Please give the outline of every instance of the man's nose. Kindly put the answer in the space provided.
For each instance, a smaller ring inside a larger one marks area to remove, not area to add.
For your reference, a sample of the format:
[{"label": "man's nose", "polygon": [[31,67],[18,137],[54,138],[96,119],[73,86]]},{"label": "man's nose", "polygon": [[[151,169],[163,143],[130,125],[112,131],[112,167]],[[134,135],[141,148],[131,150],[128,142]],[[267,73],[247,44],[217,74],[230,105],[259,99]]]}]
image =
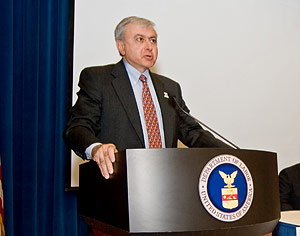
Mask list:
[{"label": "man's nose", "polygon": [[152,50],[153,48],[153,46],[151,40],[146,40],[145,43],[146,43],[145,48],[149,50]]}]

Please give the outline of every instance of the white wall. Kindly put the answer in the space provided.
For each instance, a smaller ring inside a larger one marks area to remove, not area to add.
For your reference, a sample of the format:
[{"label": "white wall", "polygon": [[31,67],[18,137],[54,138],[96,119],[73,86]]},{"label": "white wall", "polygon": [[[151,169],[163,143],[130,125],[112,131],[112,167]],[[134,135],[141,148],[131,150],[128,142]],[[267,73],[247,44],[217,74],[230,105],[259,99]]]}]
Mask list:
[{"label": "white wall", "polygon": [[86,66],[107,64],[117,62],[120,58],[115,46],[113,32],[116,25],[122,18],[132,15],[142,16],[155,22],[157,26],[159,49],[159,57],[154,70],[175,80],[181,84],[185,100],[190,109],[191,113],[242,148],[263,150],[277,152],[278,158],[279,170],[285,167],[299,162],[298,145],[300,137],[300,0],[191,0],[154,0],[150,1],[140,0],[123,1],[75,0],[74,86],[76,93],[79,73]]}]

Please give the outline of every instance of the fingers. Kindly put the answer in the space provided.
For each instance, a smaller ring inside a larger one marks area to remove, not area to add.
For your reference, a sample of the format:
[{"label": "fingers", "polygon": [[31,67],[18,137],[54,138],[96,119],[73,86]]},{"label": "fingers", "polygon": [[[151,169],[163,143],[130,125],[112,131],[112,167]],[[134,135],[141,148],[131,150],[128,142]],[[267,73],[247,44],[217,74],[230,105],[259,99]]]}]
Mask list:
[{"label": "fingers", "polygon": [[109,174],[113,174],[113,164],[111,164],[115,162],[115,154],[117,151],[117,150],[114,144],[101,144],[103,145],[99,145],[93,148],[92,152],[93,160],[97,163],[104,178],[109,179]]}]

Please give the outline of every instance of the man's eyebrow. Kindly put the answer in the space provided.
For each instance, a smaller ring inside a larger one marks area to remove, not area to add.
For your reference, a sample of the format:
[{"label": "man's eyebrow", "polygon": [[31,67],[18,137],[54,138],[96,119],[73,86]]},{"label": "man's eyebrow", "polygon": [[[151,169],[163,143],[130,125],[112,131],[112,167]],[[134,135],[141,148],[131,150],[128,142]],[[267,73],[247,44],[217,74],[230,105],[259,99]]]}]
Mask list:
[{"label": "man's eyebrow", "polygon": [[136,34],[135,37],[146,37],[144,35],[140,34]]},{"label": "man's eyebrow", "polygon": [[[147,38],[145,35],[141,34],[136,34],[135,37],[143,37]],[[147,37],[150,38],[157,38],[157,35],[152,35],[154,36]]]}]

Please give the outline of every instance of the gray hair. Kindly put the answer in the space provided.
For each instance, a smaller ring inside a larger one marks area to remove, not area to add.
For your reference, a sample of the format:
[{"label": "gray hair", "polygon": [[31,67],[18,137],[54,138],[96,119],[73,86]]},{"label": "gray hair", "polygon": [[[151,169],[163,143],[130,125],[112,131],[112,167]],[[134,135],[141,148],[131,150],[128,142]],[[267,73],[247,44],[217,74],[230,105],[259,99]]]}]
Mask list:
[{"label": "gray hair", "polygon": [[131,17],[127,17],[120,21],[118,25],[117,24],[116,28],[114,32],[116,42],[117,40],[124,41],[124,39],[125,29],[128,24],[133,23],[141,25],[145,27],[153,28],[154,29],[155,24],[151,21],[144,18],[133,16],[129,16]]}]

